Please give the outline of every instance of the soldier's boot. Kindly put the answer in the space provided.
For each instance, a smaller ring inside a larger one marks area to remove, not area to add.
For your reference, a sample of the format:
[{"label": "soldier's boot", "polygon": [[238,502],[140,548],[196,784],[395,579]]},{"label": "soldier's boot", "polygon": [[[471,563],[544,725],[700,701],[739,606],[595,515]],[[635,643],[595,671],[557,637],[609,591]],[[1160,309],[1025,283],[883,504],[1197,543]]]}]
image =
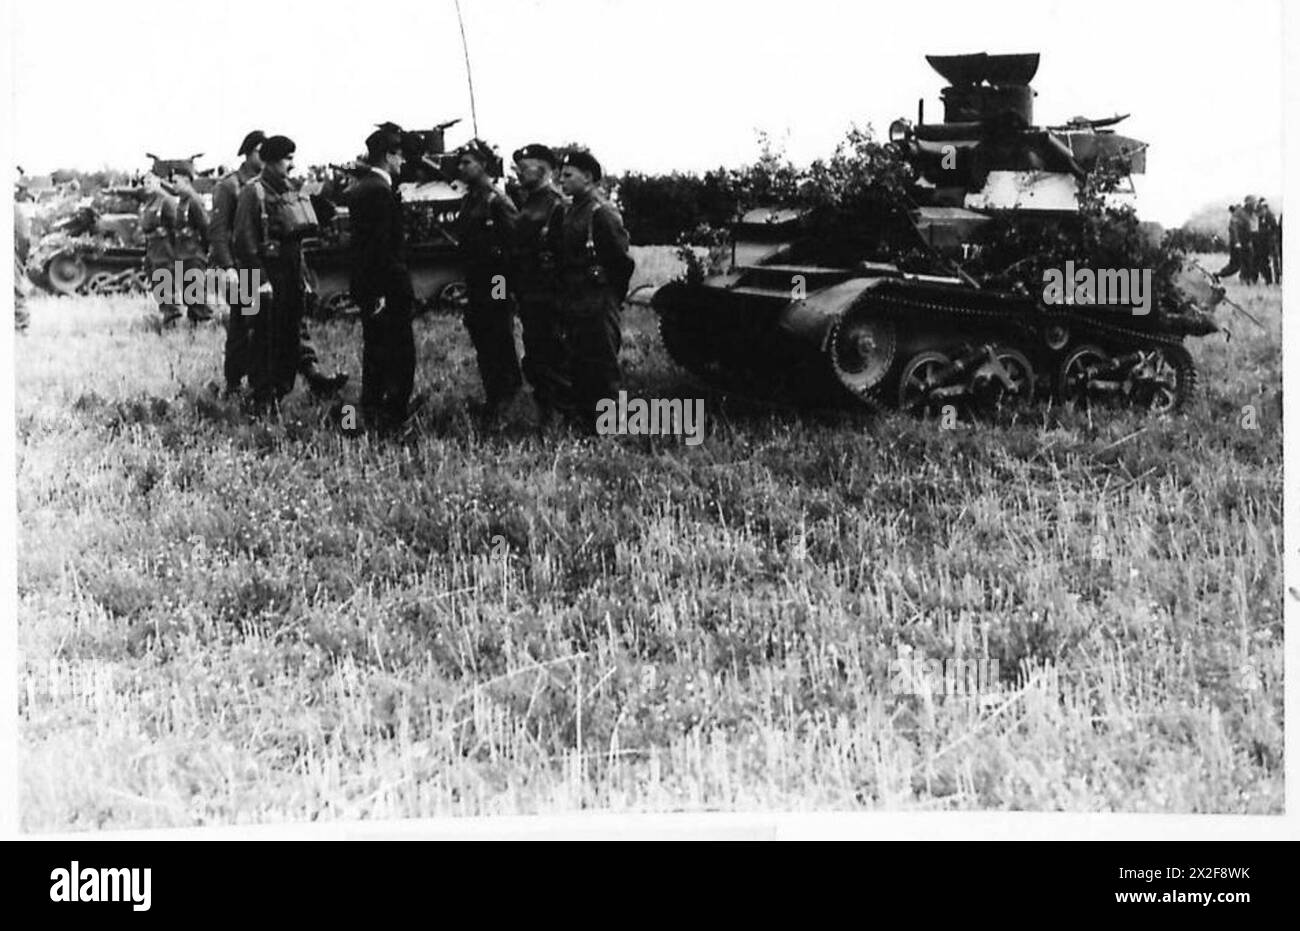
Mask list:
[{"label": "soldier's boot", "polygon": [[332,375],[327,375],[316,368],[311,368],[303,374],[311,392],[317,397],[328,398],[338,394],[349,381],[349,374],[342,372],[337,372]]}]

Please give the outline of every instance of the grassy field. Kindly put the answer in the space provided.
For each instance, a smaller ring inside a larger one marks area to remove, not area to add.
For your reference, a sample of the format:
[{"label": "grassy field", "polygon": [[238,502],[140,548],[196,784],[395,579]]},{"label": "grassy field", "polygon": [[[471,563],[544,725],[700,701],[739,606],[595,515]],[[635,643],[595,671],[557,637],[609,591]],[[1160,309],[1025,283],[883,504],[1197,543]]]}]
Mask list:
[{"label": "grassy field", "polygon": [[[1171,420],[1046,409],[1018,422],[940,429],[932,422],[764,409],[693,386],[665,359],[650,312],[629,310],[624,362],[635,395],[705,397],[708,435],[700,447],[636,438],[535,437],[522,403],[499,435],[480,435],[464,408],[480,392],[467,338],[458,320],[422,318],[418,385],[432,400],[406,438],[341,437],[309,395],[295,392],[281,421],[253,423],[206,391],[219,372],[222,334],[216,327],[155,333],[146,300],[38,300],[17,349],[21,819],[28,831],[612,809],[963,809],[1267,813],[1283,810],[1280,290],[1230,285],[1230,295],[1268,322],[1268,333],[1231,319],[1234,335],[1193,342],[1205,387],[1190,411]],[[978,698],[891,689],[891,663],[899,658],[996,660],[1000,690]],[[325,362],[358,372],[359,330],[344,322],[314,328]],[[641,255],[652,277],[670,272],[670,251]]]}]

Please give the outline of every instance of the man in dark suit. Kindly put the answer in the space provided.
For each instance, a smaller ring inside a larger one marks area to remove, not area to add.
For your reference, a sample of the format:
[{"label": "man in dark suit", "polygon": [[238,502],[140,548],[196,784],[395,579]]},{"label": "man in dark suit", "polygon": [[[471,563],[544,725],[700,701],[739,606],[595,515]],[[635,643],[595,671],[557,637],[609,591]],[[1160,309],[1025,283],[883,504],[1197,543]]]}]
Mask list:
[{"label": "man in dark suit", "polygon": [[404,161],[401,135],[383,126],[366,139],[368,171],[350,187],[346,196],[350,219],[352,252],[351,271],[351,295],[361,310],[363,325],[363,364],[361,404],[363,414],[374,423],[391,424],[404,422],[419,405],[421,399],[412,400],[415,366],[415,347],[412,323],[414,292],[406,261],[401,202],[396,186]]}]

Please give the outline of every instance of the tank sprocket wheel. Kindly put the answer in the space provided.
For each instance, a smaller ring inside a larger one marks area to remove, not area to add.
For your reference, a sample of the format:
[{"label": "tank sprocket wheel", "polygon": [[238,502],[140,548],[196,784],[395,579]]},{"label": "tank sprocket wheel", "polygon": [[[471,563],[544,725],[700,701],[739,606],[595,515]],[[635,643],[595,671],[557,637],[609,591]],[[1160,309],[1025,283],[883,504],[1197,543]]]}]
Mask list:
[{"label": "tank sprocket wheel", "polygon": [[896,326],[888,319],[867,314],[849,312],[834,324],[827,338],[826,353],[838,379],[845,389],[860,399],[865,399],[884,379],[894,363],[897,343]]},{"label": "tank sprocket wheel", "polygon": [[951,361],[947,355],[936,351],[925,351],[913,356],[904,366],[900,376],[897,395],[899,410],[908,413],[930,414],[940,412],[945,404],[937,402],[926,402],[929,389],[940,386],[935,377],[938,373],[950,369]]}]

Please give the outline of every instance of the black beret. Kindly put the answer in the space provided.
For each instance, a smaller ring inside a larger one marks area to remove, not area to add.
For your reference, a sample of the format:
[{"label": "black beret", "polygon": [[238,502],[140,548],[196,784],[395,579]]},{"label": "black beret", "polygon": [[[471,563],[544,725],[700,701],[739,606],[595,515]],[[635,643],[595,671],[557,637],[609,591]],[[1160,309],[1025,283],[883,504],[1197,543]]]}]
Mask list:
[{"label": "black beret", "polygon": [[237,153],[240,156],[245,156],[267,140],[267,138],[264,132],[260,130],[254,130],[246,135],[241,143]]},{"label": "black beret", "polygon": [[501,173],[501,162],[499,157],[489,144],[479,139],[472,139],[457,150],[457,156],[468,155],[480,163],[492,177],[499,177]]},{"label": "black beret", "polygon": [[393,152],[403,151],[402,138],[399,132],[384,128],[380,128],[371,133],[365,140],[367,157],[371,159]]},{"label": "black beret", "polygon": [[602,170],[600,164],[590,152],[585,150],[577,150],[569,153],[564,157],[563,166],[571,166],[589,173],[594,181],[600,181],[602,177]]},{"label": "black beret", "polygon": [[556,168],[558,163],[557,157],[553,150],[544,144],[535,143],[527,145],[515,151],[512,156],[513,161],[519,162],[525,159],[534,159],[546,162],[552,169]]},{"label": "black beret", "polygon": [[400,135],[404,132],[401,126],[391,121],[386,121],[379,124],[375,124],[379,130],[392,134]]},{"label": "black beret", "polygon": [[262,143],[260,153],[263,160],[267,162],[276,162],[292,155],[296,150],[296,144],[288,136],[276,135],[268,138]]}]

